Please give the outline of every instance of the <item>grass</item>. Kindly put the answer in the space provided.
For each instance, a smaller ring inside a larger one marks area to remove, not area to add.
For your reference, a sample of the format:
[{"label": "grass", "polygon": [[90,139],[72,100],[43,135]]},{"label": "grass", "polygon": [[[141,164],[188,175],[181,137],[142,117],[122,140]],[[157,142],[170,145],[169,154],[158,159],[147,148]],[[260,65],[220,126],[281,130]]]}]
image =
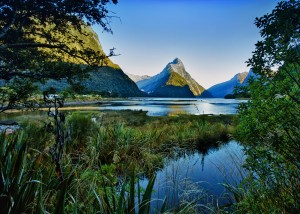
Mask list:
[{"label": "grass", "polygon": [[[219,141],[227,140],[234,132],[235,116],[202,116],[183,115],[179,117],[148,117],[145,112],[123,111],[119,112],[77,111],[79,112],[68,112],[65,130],[68,135],[62,163],[62,168],[65,180],[61,183],[55,172],[55,167],[52,163],[49,151],[54,141],[54,135],[45,130],[45,124],[51,121],[43,115],[23,115],[19,112],[15,118],[23,128],[22,133],[15,133],[8,136],[2,135],[1,170],[8,169],[15,174],[6,173],[2,172],[2,182],[8,187],[1,189],[1,200],[11,199],[10,203],[6,203],[5,212],[10,213],[14,210],[22,212],[31,212],[35,211],[55,213],[94,213],[98,212],[105,213],[149,213],[151,198],[156,170],[163,166],[163,158],[172,155],[172,148],[179,147],[190,149],[205,148]],[[187,202],[183,204],[176,210],[169,209],[166,201],[159,212],[170,212],[177,211],[183,213],[188,210],[196,212],[195,204]],[[137,174],[145,174],[149,179],[149,183],[145,190],[140,190]],[[19,183],[8,182],[11,178]],[[19,200],[18,204],[12,202]]]},{"label": "grass", "polygon": [[[90,115],[99,126],[95,132],[91,133],[91,140],[88,145],[89,151],[96,150],[94,153],[101,162],[106,164],[117,163],[127,163],[138,162],[141,168],[149,174],[162,166],[162,159],[172,151],[172,148],[178,147],[190,149],[200,149],[204,150],[217,142],[229,140],[234,132],[234,117],[230,116],[218,116],[214,117],[206,116],[196,116],[166,117],[149,117],[143,112],[133,112],[129,111],[113,112],[109,111],[104,114],[82,112],[81,115]],[[82,149],[87,146],[81,145]]]}]

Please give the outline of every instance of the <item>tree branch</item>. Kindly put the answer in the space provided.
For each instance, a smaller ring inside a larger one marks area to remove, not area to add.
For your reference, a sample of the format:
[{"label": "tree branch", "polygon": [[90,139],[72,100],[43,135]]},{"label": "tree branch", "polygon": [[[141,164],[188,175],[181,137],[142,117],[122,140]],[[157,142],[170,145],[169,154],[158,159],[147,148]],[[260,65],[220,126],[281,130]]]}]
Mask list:
[{"label": "tree branch", "polygon": [[[36,43],[32,42],[33,43],[22,43],[10,44],[6,44],[0,45],[0,50],[11,48],[44,48],[55,49],[59,49],[70,56],[81,60],[89,65],[91,65],[91,62],[84,57],[74,53],[66,48],[68,46],[64,45],[56,45],[40,43]],[[109,56],[105,56],[107,57],[114,56],[114,55],[111,49],[111,52]]]},{"label": "tree branch", "polygon": [[17,48],[40,48],[38,47],[43,48],[58,48],[60,49],[66,46],[64,45],[55,45],[40,43],[16,43],[14,44],[6,44],[0,45],[0,49]]},{"label": "tree branch", "polygon": [[13,15],[13,16],[10,22],[6,24],[3,28],[2,30],[1,28],[0,37],[1,38],[2,38],[6,35],[7,31],[11,28],[10,27],[15,23],[16,17],[15,11]]}]

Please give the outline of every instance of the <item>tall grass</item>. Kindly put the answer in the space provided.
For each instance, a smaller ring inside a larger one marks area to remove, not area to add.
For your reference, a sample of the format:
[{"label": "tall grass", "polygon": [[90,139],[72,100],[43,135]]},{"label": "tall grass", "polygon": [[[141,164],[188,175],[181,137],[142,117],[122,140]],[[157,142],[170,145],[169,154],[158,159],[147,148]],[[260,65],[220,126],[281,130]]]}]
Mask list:
[{"label": "tall grass", "polygon": [[[140,213],[148,213],[155,176],[151,179],[144,193],[136,195],[136,175],[133,170],[128,180],[126,176],[123,180],[123,184],[119,183],[118,185],[110,180],[114,176],[108,177],[109,173],[114,173],[108,169],[106,171],[104,166],[96,170],[89,168],[84,170],[81,166],[73,167],[70,172],[68,163],[64,163],[64,168],[67,178],[62,182],[55,176],[54,169],[51,164],[47,167],[43,164],[47,164],[40,158],[41,153],[37,151],[29,151],[28,142],[24,139],[22,134],[16,133],[14,135],[6,136],[2,133],[1,138],[0,157],[1,163],[0,168],[1,172],[0,195],[1,212],[6,213],[30,213],[34,212],[41,213],[80,213],[88,211],[94,213],[98,212],[111,213],[135,213],[136,210]],[[134,200],[139,196],[140,203],[136,204]],[[35,152],[39,154],[33,158],[29,157],[34,155]],[[121,186],[121,192],[117,189]],[[98,202],[97,206],[94,205]]]},{"label": "tall grass", "polygon": [[[223,124],[223,117],[216,121],[212,118],[205,118],[205,122],[199,122],[199,117],[187,116],[181,119],[175,118],[145,118],[144,114],[138,112],[137,116],[127,115],[106,115],[101,119],[102,115],[94,113],[76,113],[67,116],[66,129],[68,133],[68,144],[64,152],[64,158],[62,164],[62,169],[66,179],[62,182],[59,180],[49,154],[49,149],[55,140],[53,136],[45,130],[47,124],[37,120],[22,122],[23,131],[7,136],[2,134],[0,140],[1,173],[0,194],[1,209],[6,213],[89,213],[149,213],[156,170],[163,166],[163,158],[170,154],[173,147],[193,148],[206,143],[225,140],[233,133],[233,126]],[[195,203],[186,200],[181,207],[175,210],[168,208],[166,200],[158,212],[177,212],[195,211]],[[146,175],[150,180],[145,190],[140,189],[137,173]],[[187,199],[192,190],[183,196]],[[96,118],[100,123],[93,122],[92,118]]]},{"label": "tall grass", "polygon": [[38,165],[37,159],[28,157],[30,155],[34,156],[34,152],[29,152],[29,142],[23,137],[22,133],[16,133],[6,137],[5,133],[0,133],[0,140],[1,143],[0,148],[0,196],[1,212],[6,213],[25,213],[35,209],[40,209],[42,206],[42,197],[36,197],[42,195],[42,186],[43,184],[40,180],[40,169],[35,167]]}]

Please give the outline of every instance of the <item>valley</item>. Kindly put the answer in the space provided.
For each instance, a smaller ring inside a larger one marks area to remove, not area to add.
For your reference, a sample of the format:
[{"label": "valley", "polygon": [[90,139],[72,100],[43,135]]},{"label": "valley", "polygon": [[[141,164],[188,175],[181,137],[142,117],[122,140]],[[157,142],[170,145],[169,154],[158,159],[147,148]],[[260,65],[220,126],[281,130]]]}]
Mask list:
[{"label": "valley", "polygon": [[68,213],[137,214],[176,213],[182,214],[259,213],[290,214],[299,213],[300,207],[300,98],[300,0],[244,1],[175,1],[61,0],[57,1],[49,0],[10,0],[0,2],[0,213],[8,214],[23,213],[48,213],[63,214]]}]

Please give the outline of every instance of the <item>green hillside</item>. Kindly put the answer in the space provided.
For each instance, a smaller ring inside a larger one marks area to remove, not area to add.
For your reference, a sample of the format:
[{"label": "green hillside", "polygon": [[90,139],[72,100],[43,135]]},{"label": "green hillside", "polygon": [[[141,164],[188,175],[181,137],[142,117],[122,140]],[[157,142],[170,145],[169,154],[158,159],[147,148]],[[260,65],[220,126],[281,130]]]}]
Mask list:
[{"label": "green hillside", "polygon": [[171,72],[168,80],[166,83],[166,85],[169,85],[182,87],[188,85],[187,81],[181,76],[177,73],[175,72]]},{"label": "green hillside", "polygon": [[149,94],[150,96],[169,97],[212,97],[212,95],[208,92],[192,78],[190,74],[186,70],[181,60],[176,58],[171,62],[167,64],[163,71],[152,77],[137,82],[138,87],[143,91]]},{"label": "green hillside", "polygon": [[[133,96],[141,96],[142,92],[138,88],[134,82],[126,75],[118,65],[113,63],[108,57],[103,62],[99,63],[99,67],[96,66],[93,71],[89,72],[89,78],[82,81],[81,84],[85,88],[80,92],[85,93],[100,93],[111,94],[124,97]],[[100,43],[99,38],[96,32],[89,26],[82,27],[83,34],[81,34],[75,29],[70,29],[73,35],[84,41],[82,44],[78,44],[71,46],[79,51],[82,51],[86,49],[91,49],[97,52],[101,55],[105,56],[105,54]],[[59,91],[63,90],[69,87],[69,85],[66,80],[56,81],[50,80],[43,85],[42,84],[41,89],[44,90],[50,87],[54,87]],[[68,63],[85,64],[84,61],[75,60],[67,54],[63,56],[64,61]]]}]

